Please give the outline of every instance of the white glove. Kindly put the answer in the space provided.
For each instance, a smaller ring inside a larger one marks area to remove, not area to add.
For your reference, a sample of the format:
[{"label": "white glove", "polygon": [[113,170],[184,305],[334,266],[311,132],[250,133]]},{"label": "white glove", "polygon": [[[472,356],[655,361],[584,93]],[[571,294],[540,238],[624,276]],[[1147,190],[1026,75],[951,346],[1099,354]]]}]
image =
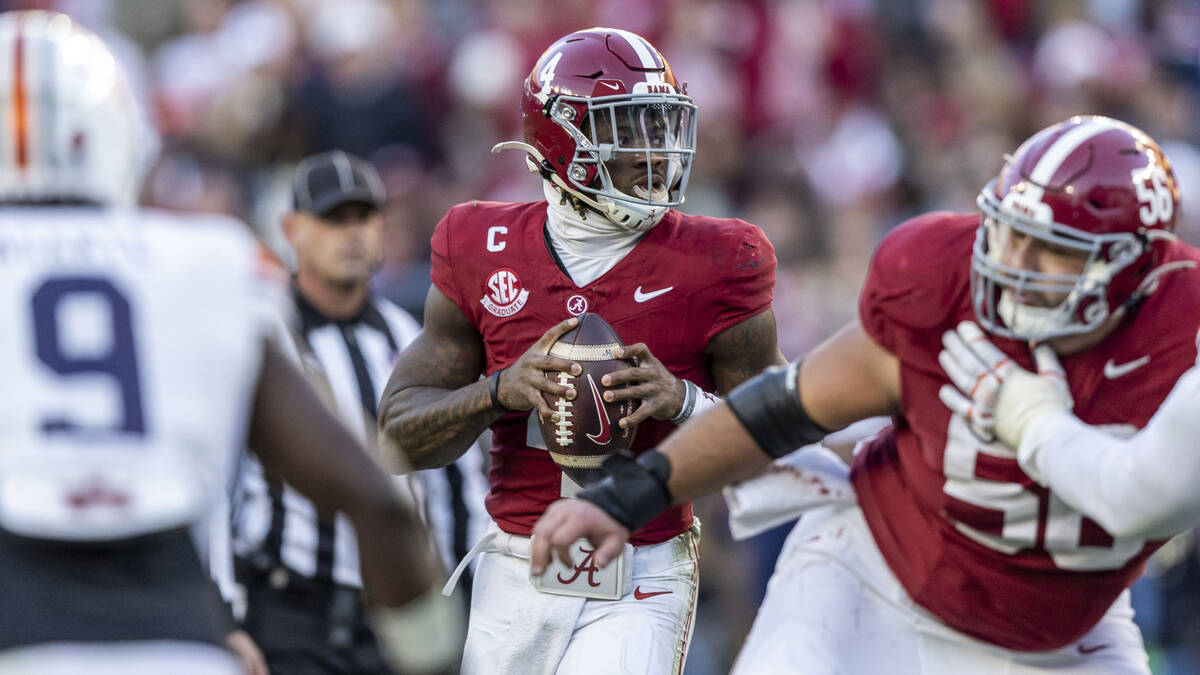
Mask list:
[{"label": "white glove", "polygon": [[1028,449],[1029,456],[1021,456],[1020,443],[1026,430],[1034,421],[1051,412],[1072,410],[1073,403],[1063,370],[1052,348],[1045,343],[1034,346],[1033,353],[1038,370],[1036,375],[1019,367],[1006,355],[988,341],[980,328],[972,322],[961,322],[955,331],[948,331],[943,334],[944,349],[939,353],[938,361],[955,386],[945,385],[939,390],[939,397],[952,412],[963,417],[975,433],[987,441],[997,438],[1016,452],[1023,470],[1036,479],[1033,465],[1032,448]]},{"label": "white glove", "polygon": [[459,600],[447,597],[433,589],[399,607],[377,607],[368,610],[368,619],[388,663],[399,672],[417,674],[447,672],[456,666],[461,656],[465,630],[463,612]]}]

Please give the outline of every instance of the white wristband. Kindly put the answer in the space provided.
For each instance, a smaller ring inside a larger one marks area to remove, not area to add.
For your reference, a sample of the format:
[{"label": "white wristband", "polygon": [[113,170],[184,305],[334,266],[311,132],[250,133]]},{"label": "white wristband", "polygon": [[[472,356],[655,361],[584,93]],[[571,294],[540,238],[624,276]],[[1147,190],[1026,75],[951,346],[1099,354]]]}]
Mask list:
[{"label": "white wristband", "polygon": [[716,405],[721,400],[716,395],[703,390],[693,382],[681,379],[685,386],[685,397],[680,412],[669,420],[672,424],[681,425],[689,419],[698,415],[705,410]]},{"label": "white wristband", "polygon": [[370,623],[388,663],[399,672],[419,674],[448,671],[460,656],[464,638],[463,612],[460,602],[432,589],[399,607],[377,607],[368,611]]}]

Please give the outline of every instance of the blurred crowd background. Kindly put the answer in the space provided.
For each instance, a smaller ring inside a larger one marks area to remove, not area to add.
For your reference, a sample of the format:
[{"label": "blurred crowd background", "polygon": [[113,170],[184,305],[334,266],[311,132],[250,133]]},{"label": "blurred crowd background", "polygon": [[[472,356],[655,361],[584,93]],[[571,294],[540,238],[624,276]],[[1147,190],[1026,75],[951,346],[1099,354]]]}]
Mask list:
[{"label": "blurred crowd background", "polygon": [[[288,177],[296,159],[337,147],[373,160],[388,186],[386,263],[376,281],[380,290],[418,316],[428,283],[429,234],[448,206],[471,199],[541,199],[540,180],[526,172],[521,153],[489,154],[493,143],[520,137],[520,85],[540,51],[562,33],[605,24],[641,33],[661,49],[700,107],[698,155],[684,211],[747,219],[765,229],[780,258],[776,305],[781,346],[789,358],[801,354],[854,315],[857,293],[871,253],[883,233],[909,216],[930,209],[971,210],[978,190],[1000,168],[1003,155],[1036,130],[1076,113],[1103,113],[1137,124],[1160,141],[1174,165],[1183,190],[1180,233],[1194,244],[1200,236],[1200,0],[289,0],[45,0],[0,2],[3,9],[44,8],[65,11],[105,37],[124,61],[163,136],[163,155],[148,182],[143,201],[164,208],[237,214],[270,241],[280,243],[277,222],[289,201]],[[725,672],[747,629],[782,538],[780,531],[736,545],[729,539],[719,498],[699,505],[706,525],[701,614],[687,671],[691,675]],[[1200,555],[1188,536],[1163,549],[1134,598],[1159,673],[1200,673]]]}]

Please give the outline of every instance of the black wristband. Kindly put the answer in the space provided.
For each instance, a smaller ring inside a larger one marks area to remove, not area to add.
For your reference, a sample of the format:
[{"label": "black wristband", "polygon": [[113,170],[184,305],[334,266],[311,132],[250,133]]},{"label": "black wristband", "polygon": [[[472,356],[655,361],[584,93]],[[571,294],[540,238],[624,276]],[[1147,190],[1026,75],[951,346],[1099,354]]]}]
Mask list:
[{"label": "black wristband", "polygon": [[802,446],[817,442],[831,432],[811,420],[803,406],[798,389],[798,375],[801,358],[786,367],[774,366],[734,389],[725,399],[731,410],[763,452],[775,459],[788,454]]},{"label": "black wristband", "polygon": [[501,403],[499,399],[499,380],[501,373],[506,369],[497,369],[489,378],[489,390],[491,402],[494,409],[500,412],[507,413],[513,411]]},{"label": "black wristband", "polygon": [[667,487],[667,483],[670,473],[670,464],[666,457],[653,448],[635,459],[623,454],[614,454],[605,461],[602,468],[607,475],[603,480],[581,491],[577,497],[594,503],[631,532],[639,530],[660,513],[668,508],[673,500]]}]

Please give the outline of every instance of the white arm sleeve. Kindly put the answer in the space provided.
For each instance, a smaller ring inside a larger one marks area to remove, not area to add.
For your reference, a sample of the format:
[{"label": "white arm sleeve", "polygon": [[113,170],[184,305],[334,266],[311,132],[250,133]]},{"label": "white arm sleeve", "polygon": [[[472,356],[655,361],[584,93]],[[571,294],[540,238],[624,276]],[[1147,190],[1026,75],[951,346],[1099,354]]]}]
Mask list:
[{"label": "white arm sleeve", "polygon": [[1163,539],[1188,529],[1200,519],[1200,365],[1185,373],[1145,428],[1129,439],[1118,439],[1083,423],[1068,412],[1051,413],[1033,423],[1022,438],[1022,453],[1035,447],[1035,463],[1043,483],[1068,505],[1090,517],[1115,537]]}]

